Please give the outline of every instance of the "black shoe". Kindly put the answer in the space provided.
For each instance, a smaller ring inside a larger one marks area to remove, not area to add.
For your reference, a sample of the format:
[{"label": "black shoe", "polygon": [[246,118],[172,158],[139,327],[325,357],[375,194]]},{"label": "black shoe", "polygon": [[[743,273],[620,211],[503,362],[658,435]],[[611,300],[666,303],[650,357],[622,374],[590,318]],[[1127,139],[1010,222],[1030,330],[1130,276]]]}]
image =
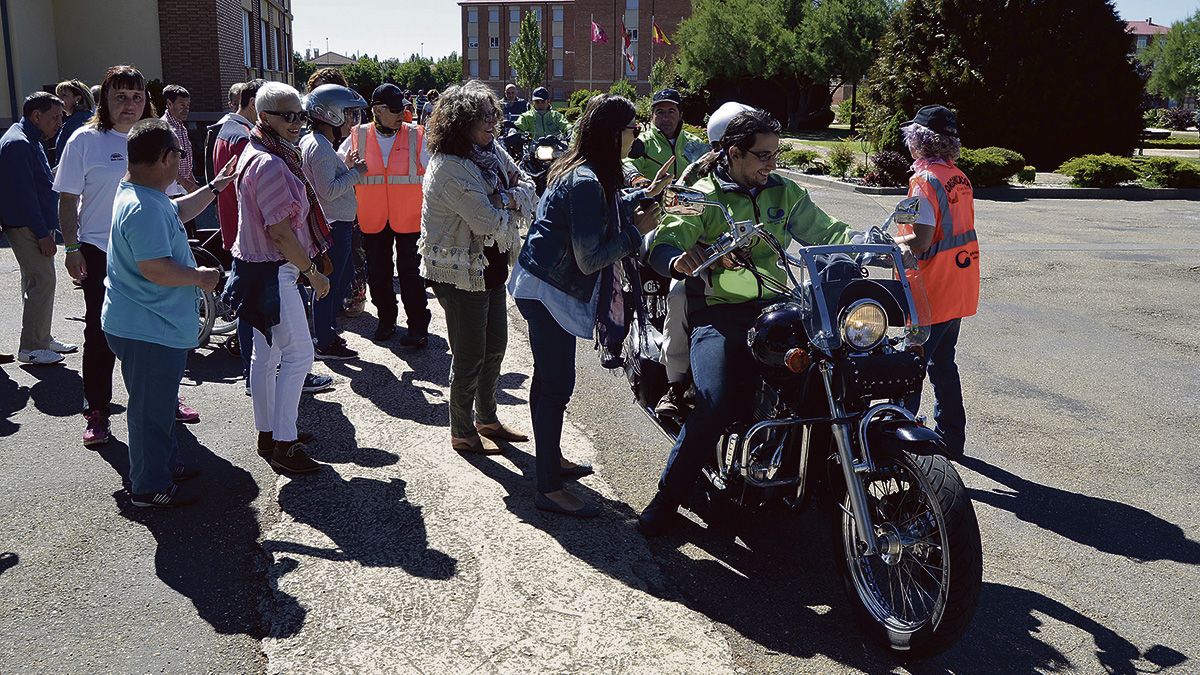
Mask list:
[{"label": "black shoe", "polygon": [[410,349],[420,349],[426,347],[428,343],[428,332],[418,332],[409,330],[401,339],[400,342],[401,346]]},{"label": "black shoe", "polygon": [[568,468],[560,468],[560,477],[567,479],[575,479],[594,474],[594,468],[589,464],[577,464]]},{"label": "black shoe", "polygon": [[590,518],[600,515],[600,508],[593,503],[585,502],[579,509],[573,510],[565,508],[545,495],[539,492],[535,496],[535,507],[539,510],[566,515],[584,518]]},{"label": "black shoe", "polygon": [[130,494],[130,501],[133,506],[148,508],[173,508],[193,503],[196,499],[195,495],[186,496],[181,494],[178,485],[173,483],[166,491],[157,493],[135,494]]},{"label": "black shoe", "polygon": [[377,342],[382,342],[391,339],[396,333],[396,327],[394,324],[388,325],[381,323],[374,333],[373,340]]},{"label": "black shoe", "polygon": [[657,404],[655,408],[655,414],[661,417],[676,418],[680,416],[685,404],[684,400],[688,386],[686,382],[671,383],[666,392]]},{"label": "black shoe", "polygon": [[279,470],[297,473],[311,473],[320,469],[321,465],[307,456],[305,445],[298,440],[287,442],[276,442],[273,453],[269,460],[271,465]]},{"label": "black shoe", "polygon": [[172,469],[172,479],[176,482],[182,482],[190,479],[200,474],[200,469],[192,466],[180,464]]},{"label": "black shoe", "polygon": [[[259,432],[256,451],[262,457],[268,459],[274,455],[275,443],[271,433],[263,432]],[[312,433],[304,431],[298,431],[297,441],[306,445],[312,442],[315,438]]]},{"label": "black shoe", "polygon": [[322,348],[318,346],[315,350],[315,359],[325,361],[335,361],[356,359],[359,356],[357,352],[348,348],[343,344],[335,340],[329,346]]},{"label": "black shoe", "polygon": [[662,535],[668,532],[679,521],[678,502],[666,496],[663,492],[659,491],[641,514],[637,526],[638,531],[648,538]]}]

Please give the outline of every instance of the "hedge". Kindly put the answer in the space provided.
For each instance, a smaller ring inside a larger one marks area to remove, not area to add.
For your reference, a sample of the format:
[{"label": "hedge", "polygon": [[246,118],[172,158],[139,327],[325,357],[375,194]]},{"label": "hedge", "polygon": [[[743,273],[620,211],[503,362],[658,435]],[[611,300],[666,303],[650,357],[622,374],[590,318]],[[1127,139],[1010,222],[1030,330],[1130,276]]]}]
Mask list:
[{"label": "hedge", "polygon": [[1079,187],[1115,187],[1121,184],[1133,181],[1139,177],[1138,166],[1132,158],[1108,154],[1086,155],[1070,159],[1058,168],[1058,173],[1071,176],[1071,184]]},{"label": "hedge", "polygon": [[1200,167],[1194,163],[1172,157],[1136,158],[1135,163],[1143,182],[1147,187],[1170,188],[1200,188]]},{"label": "hedge", "polygon": [[1004,184],[1008,179],[1022,170],[1026,164],[1025,158],[1019,153],[1008,149],[996,147],[987,147],[979,149],[963,148],[956,164],[970,180],[973,187],[990,187]]},{"label": "hedge", "polygon": [[1174,149],[1200,149],[1200,138],[1191,139],[1187,138],[1170,138],[1172,139],[1148,140],[1141,142],[1141,146],[1145,148]]}]

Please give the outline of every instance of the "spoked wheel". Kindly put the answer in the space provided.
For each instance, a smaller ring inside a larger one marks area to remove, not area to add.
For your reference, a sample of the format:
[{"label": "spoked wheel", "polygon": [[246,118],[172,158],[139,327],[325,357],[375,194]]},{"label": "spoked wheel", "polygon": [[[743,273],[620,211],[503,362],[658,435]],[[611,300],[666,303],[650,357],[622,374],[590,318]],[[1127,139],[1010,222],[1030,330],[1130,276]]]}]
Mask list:
[{"label": "spoked wheel", "polygon": [[846,499],[839,514],[843,554],[839,559],[843,581],[854,602],[861,622],[871,638],[892,649],[921,657],[939,652],[956,642],[969,625],[978,601],[982,579],[982,551],[977,520],[963,482],[947,458],[896,452],[881,457],[876,471],[863,477],[879,552],[869,556],[859,536]]},{"label": "spoked wheel", "polygon": [[213,320],[209,328],[209,334],[226,335],[236,330],[236,317],[230,309],[220,299],[226,279],[226,274],[221,265],[220,261],[210,252],[199,246],[191,246],[193,256],[199,266],[208,267],[222,271],[216,290],[211,294],[213,298],[212,309]]},{"label": "spoked wheel", "polygon": [[207,345],[212,334],[212,330],[216,317],[216,300],[213,294],[208,291],[202,290],[197,301],[199,312],[199,322],[198,347],[203,347]]}]

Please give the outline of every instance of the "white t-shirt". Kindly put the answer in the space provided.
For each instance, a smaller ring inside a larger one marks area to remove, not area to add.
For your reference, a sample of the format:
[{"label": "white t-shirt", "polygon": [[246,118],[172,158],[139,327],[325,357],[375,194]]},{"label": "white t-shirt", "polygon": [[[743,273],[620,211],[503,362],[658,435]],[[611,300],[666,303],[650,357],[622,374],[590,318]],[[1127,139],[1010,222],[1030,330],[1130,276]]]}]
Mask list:
[{"label": "white t-shirt", "polygon": [[79,229],[78,238],[80,242],[91,244],[107,252],[112,224],[113,204],[118,187],[127,170],[127,134],[112,130],[102,131],[89,127],[83,127],[74,132],[66,144],[58,166],[53,185],[54,191],[81,196],[78,214]]},{"label": "white t-shirt", "polygon": [[[396,139],[399,132],[390,136],[386,136],[378,133],[376,135],[382,156],[382,161],[385,168],[387,168],[390,154]],[[349,152],[352,146],[352,137],[357,132],[352,130],[351,135],[344,140],[338,149],[339,156],[345,159]],[[429,162],[429,154],[423,141],[420,150],[420,161],[422,166],[428,166]],[[407,133],[406,128],[416,125],[406,124],[402,132]],[[365,160],[365,152],[360,150],[360,156]]]}]

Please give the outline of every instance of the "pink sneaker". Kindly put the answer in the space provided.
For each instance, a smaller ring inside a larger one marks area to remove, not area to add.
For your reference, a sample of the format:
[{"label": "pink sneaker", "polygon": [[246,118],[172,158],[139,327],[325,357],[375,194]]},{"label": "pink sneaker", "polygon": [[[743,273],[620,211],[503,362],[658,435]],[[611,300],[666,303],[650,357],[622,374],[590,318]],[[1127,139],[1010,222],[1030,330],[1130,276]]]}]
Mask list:
[{"label": "pink sneaker", "polygon": [[84,415],[87,422],[82,438],[83,445],[86,447],[101,445],[108,443],[111,437],[109,427],[109,417],[107,413],[98,410]]},{"label": "pink sneaker", "polygon": [[190,424],[191,423],[196,423],[200,421],[200,415],[196,410],[184,404],[183,398],[179,398],[175,417],[178,422]]}]

